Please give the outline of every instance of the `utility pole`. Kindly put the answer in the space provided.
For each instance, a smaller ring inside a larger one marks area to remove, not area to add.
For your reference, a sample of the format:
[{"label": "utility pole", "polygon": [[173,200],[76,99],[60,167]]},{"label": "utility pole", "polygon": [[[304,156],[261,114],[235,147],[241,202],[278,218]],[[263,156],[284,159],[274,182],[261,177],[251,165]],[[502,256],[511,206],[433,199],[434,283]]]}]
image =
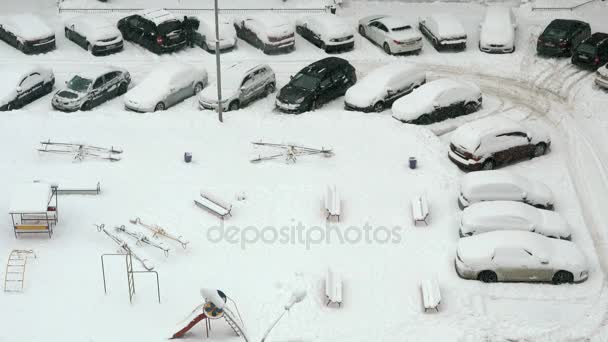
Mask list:
[{"label": "utility pole", "polygon": [[223,109],[221,89],[221,78],[220,55],[220,42],[219,27],[218,0],[214,0],[215,27],[216,40],[215,49],[216,58],[217,80],[217,84],[218,106],[218,118],[220,122],[223,122],[223,115],[222,113]]}]

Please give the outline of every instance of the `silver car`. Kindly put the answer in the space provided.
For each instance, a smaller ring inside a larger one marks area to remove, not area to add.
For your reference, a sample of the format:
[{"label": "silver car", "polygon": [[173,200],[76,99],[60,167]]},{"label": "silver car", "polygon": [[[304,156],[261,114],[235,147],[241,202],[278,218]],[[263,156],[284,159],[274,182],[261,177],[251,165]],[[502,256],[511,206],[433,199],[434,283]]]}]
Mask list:
[{"label": "silver car", "polygon": [[[232,66],[222,71],[222,109],[228,111],[237,110],[259,98],[267,96],[275,91],[276,87],[276,81],[274,72],[268,65],[264,64],[248,63],[244,62]],[[213,110],[218,109],[217,84],[215,83],[201,91],[198,96],[199,105],[201,109],[209,109]]]}]

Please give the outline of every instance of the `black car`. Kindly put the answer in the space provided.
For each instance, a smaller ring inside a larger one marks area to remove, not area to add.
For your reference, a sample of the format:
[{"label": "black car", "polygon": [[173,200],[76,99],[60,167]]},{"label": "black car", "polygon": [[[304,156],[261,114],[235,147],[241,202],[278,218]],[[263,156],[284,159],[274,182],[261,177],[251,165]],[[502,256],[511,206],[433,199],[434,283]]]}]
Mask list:
[{"label": "black car", "polygon": [[579,66],[589,68],[595,70],[608,62],[608,34],[604,33],[596,32],[576,47],[573,52],[572,59],[572,63]]},{"label": "black car", "polygon": [[329,57],[313,63],[303,69],[291,78],[290,82],[281,89],[276,101],[277,108],[283,112],[296,114],[311,110],[318,108],[323,104],[343,95],[357,81],[355,69],[349,62],[341,58],[335,57]]},{"label": "black car", "polygon": [[118,23],[118,28],[122,34],[124,39],[134,42],[157,54],[172,52],[176,51],[186,46],[186,34],[183,29],[182,22],[173,15],[165,10],[160,9],[143,12],[123,18]]},{"label": "black car", "polygon": [[54,31],[38,16],[31,14],[18,14],[16,15],[0,16],[0,39],[26,54],[32,54],[43,53],[56,49],[56,44]]},{"label": "black car", "polygon": [[585,22],[577,20],[555,19],[548,25],[538,39],[537,44],[537,52],[539,55],[554,56],[571,56],[572,52],[580,43],[591,35],[590,25]]}]

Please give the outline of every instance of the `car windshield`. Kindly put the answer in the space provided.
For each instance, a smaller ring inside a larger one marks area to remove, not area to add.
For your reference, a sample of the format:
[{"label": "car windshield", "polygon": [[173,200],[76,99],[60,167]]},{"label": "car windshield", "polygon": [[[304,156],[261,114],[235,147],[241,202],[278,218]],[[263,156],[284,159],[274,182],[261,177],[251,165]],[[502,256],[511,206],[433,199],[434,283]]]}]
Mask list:
[{"label": "car windshield", "polygon": [[580,44],[577,48],[578,52],[594,55],[596,54],[596,47],[592,45],[588,44]]},{"label": "car windshield", "polygon": [[396,27],[391,29],[393,31],[402,31],[411,29],[413,28],[409,25],[405,25],[407,26]]},{"label": "car windshield", "polygon": [[567,31],[560,28],[548,28],[546,32],[544,34],[545,37],[549,38],[553,38],[557,39],[561,38],[565,38]]},{"label": "car windshield", "polygon": [[92,82],[92,80],[80,77],[81,76],[74,76],[67,84],[67,88],[74,91],[79,92],[86,92]]},{"label": "car windshield", "polygon": [[290,83],[294,86],[300,88],[311,90],[313,90],[317,88],[320,82],[320,80],[319,79],[307,74],[299,73],[292,79]]},{"label": "car windshield", "polygon": [[176,20],[165,22],[158,26],[158,33],[162,35],[165,35],[176,30],[182,29],[181,28],[181,22]]}]

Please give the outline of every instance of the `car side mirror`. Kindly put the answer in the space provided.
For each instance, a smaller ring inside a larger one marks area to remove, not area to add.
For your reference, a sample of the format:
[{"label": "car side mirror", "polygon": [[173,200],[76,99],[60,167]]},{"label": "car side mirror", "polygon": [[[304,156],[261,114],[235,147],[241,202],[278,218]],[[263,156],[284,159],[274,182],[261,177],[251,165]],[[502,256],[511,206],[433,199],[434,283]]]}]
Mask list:
[{"label": "car side mirror", "polygon": [[290,75],[290,79],[293,79],[294,76],[292,75]]},{"label": "car side mirror", "polygon": [[528,135],[526,137],[529,143],[530,142],[532,141],[532,137]]},{"label": "car side mirror", "polygon": [[436,102],[433,102],[433,106],[434,108],[438,108],[439,106],[440,105]]},{"label": "car side mirror", "polygon": [[527,193],[525,192],[523,192],[521,196],[522,196],[522,199],[526,199],[527,197]]},{"label": "car side mirror", "polygon": [[22,93],[23,91],[22,86],[21,88],[20,86],[16,88],[16,92],[18,93]]},{"label": "car side mirror", "polygon": [[545,265],[549,264],[549,260],[543,257],[540,257],[539,260],[541,264]]}]

